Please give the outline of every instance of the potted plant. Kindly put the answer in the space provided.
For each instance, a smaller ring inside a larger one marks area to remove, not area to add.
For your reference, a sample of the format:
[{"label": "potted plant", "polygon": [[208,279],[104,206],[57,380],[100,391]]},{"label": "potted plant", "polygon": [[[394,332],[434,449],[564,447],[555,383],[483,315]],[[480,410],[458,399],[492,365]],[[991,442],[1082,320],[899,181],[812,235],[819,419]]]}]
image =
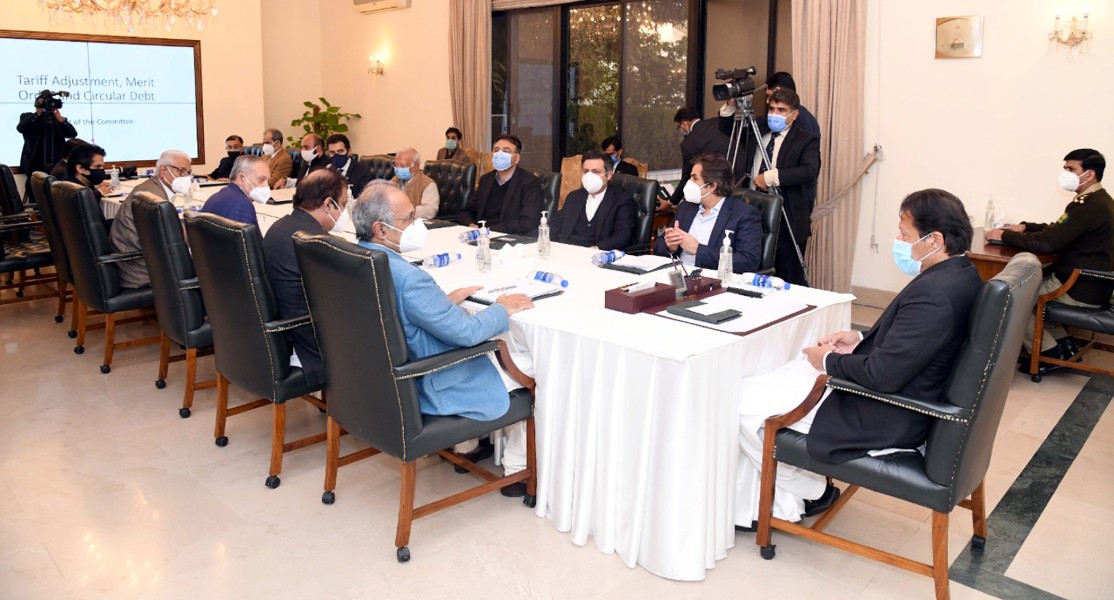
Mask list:
[{"label": "potted plant", "polygon": [[[343,133],[348,131],[347,121],[353,118],[361,118],[360,114],[342,112],[340,107],[330,104],[324,97],[319,97],[320,105],[309,100],[302,103],[308,108],[300,118],[292,120],[291,126],[303,128],[304,134],[315,133],[323,139],[334,133]],[[298,148],[301,140],[291,136],[287,138],[291,148]]]}]

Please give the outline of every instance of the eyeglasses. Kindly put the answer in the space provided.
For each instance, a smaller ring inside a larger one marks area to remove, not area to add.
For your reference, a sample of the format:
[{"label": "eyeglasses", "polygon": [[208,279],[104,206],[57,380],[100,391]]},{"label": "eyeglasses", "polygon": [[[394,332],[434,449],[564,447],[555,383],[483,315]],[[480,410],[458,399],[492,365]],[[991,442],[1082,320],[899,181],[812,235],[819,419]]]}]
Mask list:
[{"label": "eyeglasses", "polygon": [[188,169],[179,167],[175,165],[166,165],[167,169],[171,169],[179,176],[192,176],[192,168]]}]

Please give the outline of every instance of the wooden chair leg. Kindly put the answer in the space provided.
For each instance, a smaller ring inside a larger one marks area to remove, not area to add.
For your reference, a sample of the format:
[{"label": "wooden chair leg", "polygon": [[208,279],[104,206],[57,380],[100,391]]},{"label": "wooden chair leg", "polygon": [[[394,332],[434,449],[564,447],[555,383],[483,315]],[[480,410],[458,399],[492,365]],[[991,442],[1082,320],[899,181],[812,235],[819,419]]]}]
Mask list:
[{"label": "wooden chair leg", "polygon": [[57,304],[55,319],[56,324],[64,321],[64,317],[67,292],[67,283],[59,277],[57,280],[57,287],[58,291]]},{"label": "wooden chair leg", "polygon": [[217,375],[217,390],[218,388],[216,415],[214,436],[216,445],[220,447],[226,446],[228,442],[225,432],[228,408],[228,399],[229,381],[218,370]]},{"label": "wooden chair leg", "polygon": [[532,501],[536,502],[537,473],[536,460],[536,449],[535,422],[532,416],[526,420],[527,464],[527,468],[531,474],[529,478],[526,482],[527,486],[526,498],[524,501],[528,504]]},{"label": "wooden chair leg", "polygon": [[397,557],[399,562],[405,562],[409,560],[410,556],[408,545],[413,517],[415,481],[416,473],[414,462],[403,462],[400,468],[401,478],[400,500],[396,538]]},{"label": "wooden chair leg", "polygon": [[115,342],[114,338],[116,321],[113,313],[105,313],[105,342],[104,361],[100,368],[102,373],[106,374],[110,372]]},{"label": "wooden chair leg", "polygon": [[185,389],[182,408],[179,413],[184,417],[189,416],[189,411],[192,406],[193,399],[196,388],[197,348],[189,348],[186,352],[186,374]]},{"label": "wooden chair leg", "polygon": [[984,548],[987,535],[987,527],[985,503],[985,480],[971,493],[971,508],[973,523],[973,531],[972,550],[981,550]]},{"label": "wooden chair leg", "polygon": [[161,389],[165,388],[165,380],[167,376],[170,359],[170,338],[164,333],[160,333],[160,351],[158,376],[155,383],[157,388]]},{"label": "wooden chair leg", "polygon": [[17,278],[17,288],[16,297],[23,297],[26,285],[26,271],[19,271]]},{"label": "wooden chair leg", "polygon": [[282,462],[284,450],[285,424],[285,403],[275,402],[273,405],[273,422],[272,449],[269,475],[266,481],[266,486],[273,489],[278,487],[281,479],[277,476],[281,473]]},{"label": "wooden chair leg", "polygon": [[327,449],[324,491],[322,498],[322,502],[326,504],[332,504],[335,500],[335,496],[334,492],[336,485],[337,475],[339,467],[339,458],[341,430],[338,422],[331,415],[327,419]]},{"label": "wooden chair leg", "polygon": [[[79,334],[78,330],[82,329],[81,322],[82,319],[81,312],[84,308],[84,304],[76,294],[76,288],[74,291],[70,330],[68,332],[69,337],[74,338]],[[82,336],[82,345],[84,339]]]},{"label": "wooden chair leg", "polygon": [[761,556],[768,560],[774,557],[774,546],[771,542],[772,538],[772,506],[775,490],[777,467],[778,463],[773,455],[773,435],[765,435],[760,485],[760,496],[758,520],[758,528],[756,534],[756,543],[760,548]]},{"label": "wooden chair leg", "polygon": [[948,513],[934,511],[932,521],[933,566],[932,571],[935,587],[936,600],[948,600],[950,596],[948,568],[948,523],[949,517]]},{"label": "wooden chair leg", "polygon": [[79,300],[74,300],[77,304],[77,311],[75,312],[76,324],[76,332],[75,353],[80,354],[84,353],[84,345],[87,328],[88,314],[88,310],[85,304]]}]

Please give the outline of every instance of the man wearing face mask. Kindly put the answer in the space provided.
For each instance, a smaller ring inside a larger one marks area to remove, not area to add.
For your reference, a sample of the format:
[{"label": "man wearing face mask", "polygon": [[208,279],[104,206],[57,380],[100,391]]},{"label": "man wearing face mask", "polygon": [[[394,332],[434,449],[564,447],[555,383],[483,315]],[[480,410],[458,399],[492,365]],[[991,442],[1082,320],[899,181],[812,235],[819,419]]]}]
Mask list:
[{"label": "man wearing face mask", "polygon": [[271,189],[268,183],[270,174],[266,159],[251,155],[242,155],[234,161],[228,185],[210,197],[202,208],[202,212],[216,214],[232,220],[258,226],[256,211],[253,203],[266,203],[270,198]]},{"label": "man wearing face mask", "polygon": [[750,165],[750,188],[768,192],[770,187],[777,187],[784,201],[785,214],[789,222],[789,227],[783,222],[779,232],[775,260],[775,271],[777,276],[793,284],[806,285],[805,273],[797,252],[803,257],[811,230],[811,215],[815,202],[818,178],[821,162],[819,138],[802,128],[795,126],[799,114],[799,98],[795,92],[783,87],[770,95],[765,126],[760,125],[763,134],[758,143],[764,147],[772,162],[768,170],[752,137],[748,135],[746,165]]},{"label": "man wearing face mask", "polygon": [[272,189],[279,189],[285,187],[286,179],[292,172],[292,160],[289,154],[283,147],[283,135],[278,129],[270,128],[263,132],[262,139],[262,155],[267,158],[270,175],[268,183]]},{"label": "man wearing face mask", "polygon": [[[671,205],[677,206],[684,198],[684,188],[691,174],[693,161],[698,155],[714,155],[726,156],[728,147],[730,128],[726,133],[718,119],[703,120],[695,108],[685,105],[677,111],[673,119],[676,127],[683,136],[680,146],[682,158],[682,171],[681,178],[670,200]],[[664,203],[659,203],[659,209],[668,208]]]},{"label": "man wearing face mask", "polygon": [[208,175],[208,178],[212,180],[227,180],[230,176],[233,164],[236,159],[243,154],[243,138],[237,135],[230,135],[226,140],[226,156],[221,158],[217,168]]},{"label": "man wearing face mask", "polygon": [[[1060,188],[1075,194],[1058,220],[1050,224],[1024,222],[985,232],[986,240],[998,240],[1031,252],[1052,253],[1058,256],[1049,274],[1044,277],[1039,293],[1043,295],[1055,291],[1068,279],[1075,268],[1114,271],[1114,202],[1101,183],[1105,167],[1105,160],[1102,154],[1092,149],[1077,149],[1066,154],[1058,182]],[[1081,277],[1066,293],[1052,300],[1075,306],[1096,308],[1109,303],[1114,292],[1114,281],[1093,277]],[[1079,351],[1063,326],[1046,321],[1044,328],[1040,351],[1045,356],[1067,360]],[[1031,318],[1025,346],[1031,353],[1035,322]],[[1041,374],[1060,368],[1044,366]]]},{"label": "man wearing face mask", "polygon": [[654,254],[676,258],[689,267],[717,269],[721,250],[728,231],[732,231],[733,273],[755,272],[760,268],[762,232],[758,210],[739,198],[731,196],[733,190],[731,165],[723,157],[715,155],[700,155],[694,159],[691,177],[683,190],[685,201],[677,210],[676,221],[654,242]]},{"label": "man wearing face mask", "polygon": [[394,161],[394,176],[390,181],[398,186],[404,191],[414,207],[419,218],[428,220],[436,218],[439,208],[439,191],[436,183],[421,170],[421,156],[414,148],[405,147],[397,151]]},{"label": "man wearing face mask", "polygon": [[445,135],[446,139],[444,147],[438,150],[436,160],[450,160],[460,162],[472,162],[462,145],[463,135],[461,131],[455,127],[451,127],[446,130]]},{"label": "man wearing face mask", "polygon": [[614,173],[618,173],[638,177],[638,170],[633,164],[623,161],[623,148],[621,140],[618,136],[610,136],[601,141],[601,149],[608,157],[613,166]]},{"label": "man wearing face mask", "polygon": [[[109,238],[110,242],[118,252],[142,252],[139,238],[135,225],[133,209],[139,192],[146,192],[169,201],[176,194],[188,195],[192,182],[192,168],[190,158],[185,152],[178,150],[166,150],[157,159],[155,173],[145,181],[136,186],[122,203],[112,222]],[[126,288],[139,288],[150,284],[150,278],[143,257],[135,260],[117,262],[120,285]]]},{"label": "man wearing face mask", "polygon": [[582,154],[582,187],[569,194],[562,208],[549,218],[552,240],[557,242],[590,247],[602,250],[624,249],[631,245],[636,222],[637,206],[632,198],[620,190],[609,186],[613,164],[609,156],[599,151],[592,150]]},{"label": "man wearing face mask", "polygon": [[333,134],[326,140],[327,148],[327,156],[330,161],[329,168],[340,173],[351,187],[353,195],[358,196],[366,184],[372,180],[372,175],[367,166],[351,156],[351,147],[349,139],[344,134]]},{"label": "man wearing face mask", "polygon": [[[744,379],[740,391],[740,444],[742,451],[736,482],[736,529],[753,532],[758,513],[764,420],[770,416],[788,412],[806,397],[818,374],[825,373],[879,391],[927,401],[938,400],[953,369],[953,364],[968,334],[970,313],[983,281],[966,255],[974,232],[961,200],[944,190],[926,189],[906,196],[899,210],[898,236],[893,243],[893,258],[899,270],[916,277],[897,295],[868,332],[841,331],[820,338],[816,345],[802,349],[807,361],[796,360],[773,372]],[[807,451],[814,460],[837,465],[865,455],[871,450],[916,449],[925,442],[932,419],[919,413],[831,389],[814,410],[790,428],[808,434]],[[778,465],[773,517],[793,521],[825,511],[839,497],[839,489],[827,485],[823,477],[801,469]]]},{"label": "man wearing face mask", "polygon": [[297,179],[300,182],[306,175],[315,170],[327,168],[333,163],[327,154],[322,138],[316,134],[311,133],[304,136],[301,141],[301,149],[300,154],[302,161]]},{"label": "man wearing face mask", "polygon": [[[306,176],[295,192],[292,213],[276,221],[268,230],[263,241],[267,275],[277,304],[280,319],[289,319],[307,315],[308,311],[299,268],[294,249],[293,236],[297,231],[319,236],[328,232],[352,231],[346,208],[348,202],[347,181],[335,170],[318,170]],[[293,351],[290,365],[302,367],[308,383],[315,385],[325,381],[320,351],[312,328],[298,327],[286,333]]]},{"label": "man wearing face mask", "polygon": [[[426,271],[409,263],[400,253],[418,252],[424,243],[425,229],[406,195],[393,184],[385,181],[373,181],[353,204],[351,213],[360,246],[385,252],[388,257],[397,302],[398,318],[402,325],[411,357],[416,360],[451,350],[475,345],[509,331],[509,316],[533,306],[529,298],[523,294],[502,295],[490,306],[472,315],[457,305],[481,287],[461,288],[446,295]],[[446,369],[418,378],[417,383],[422,413],[432,415],[457,415],[481,421],[490,421],[504,415],[510,406],[507,386],[491,359],[484,356],[471,359]],[[506,439],[502,461],[506,475],[517,472],[525,468],[525,427],[516,425],[503,430]],[[505,496],[524,495],[525,485],[513,484],[502,491]]]},{"label": "man wearing face mask", "polygon": [[491,230],[504,233],[532,235],[536,234],[542,208],[542,193],[540,181],[526,169],[517,169],[522,151],[522,144],[518,137],[510,134],[505,134],[496,138],[493,145],[492,162],[495,170],[480,177],[477,192],[471,196],[468,202],[458,215],[458,222],[463,226],[478,227],[478,221],[484,220]]},{"label": "man wearing face mask", "polygon": [[[102,203],[104,195],[112,193],[113,189],[104,168],[104,158],[106,153],[104,149],[94,144],[87,144],[74,148],[67,162],[67,174],[65,181],[88,187],[92,190],[99,207]],[[107,232],[111,228],[112,220],[101,218]]]}]

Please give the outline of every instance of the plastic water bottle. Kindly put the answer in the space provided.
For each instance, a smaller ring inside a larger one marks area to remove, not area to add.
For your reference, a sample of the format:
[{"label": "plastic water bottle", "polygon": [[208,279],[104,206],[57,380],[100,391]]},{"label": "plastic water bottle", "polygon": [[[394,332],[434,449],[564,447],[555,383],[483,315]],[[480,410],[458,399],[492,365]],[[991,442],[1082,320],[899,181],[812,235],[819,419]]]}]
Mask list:
[{"label": "plastic water bottle", "polygon": [[549,258],[551,252],[550,237],[550,229],[548,222],[547,215],[548,211],[542,211],[540,223],[538,229],[538,253],[540,258]]},{"label": "plastic water bottle", "polygon": [[725,230],[724,242],[720,252],[718,266],[718,277],[724,285],[729,283],[733,274],[733,253],[730,241],[731,236],[734,232],[730,230]]},{"label": "plastic water bottle", "polygon": [[626,253],[621,250],[611,250],[613,251],[602,252],[592,255],[591,260],[592,264],[597,267],[612,263],[624,257]]},{"label": "plastic water bottle", "polygon": [[477,248],[475,257],[476,269],[482,272],[489,272],[492,268],[492,258],[490,246],[490,232],[486,227],[486,221],[480,221],[476,241]]},{"label": "plastic water bottle", "polygon": [[991,195],[986,209],[984,227],[984,231],[988,232],[994,229],[994,224],[996,212],[994,204],[994,199]]},{"label": "plastic water bottle", "polygon": [[108,171],[110,178],[110,182],[112,186],[115,190],[119,190],[121,185],[120,180],[120,169],[114,167]]},{"label": "plastic water bottle", "polygon": [[563,288],[567,288],[569,284],[568,280],[565,279],[560,276],[553,273],[542,271],[537,271],[534,275],[533,279],[558,286]]},{"label": "plastic water bottle", "polygon": [[775,276],[766,275],[751,273],[743,273],[738,280],[744,283],[749,284],[756,287],[789,290],[792,285]]},{"label": "plastic water bottle", "polygon": [[422,266],[426,268],[438,268],[447,266],[452,263],[462,259],[462,255],[459,253],[442,253],[428,256],[423,261]]},{"label": "plastic water bottle", "polygon": [[476,242],[481,235],[482,231],[481,229],[469,229],[461,233],[458,238],[461,243],[468,244]]}]

